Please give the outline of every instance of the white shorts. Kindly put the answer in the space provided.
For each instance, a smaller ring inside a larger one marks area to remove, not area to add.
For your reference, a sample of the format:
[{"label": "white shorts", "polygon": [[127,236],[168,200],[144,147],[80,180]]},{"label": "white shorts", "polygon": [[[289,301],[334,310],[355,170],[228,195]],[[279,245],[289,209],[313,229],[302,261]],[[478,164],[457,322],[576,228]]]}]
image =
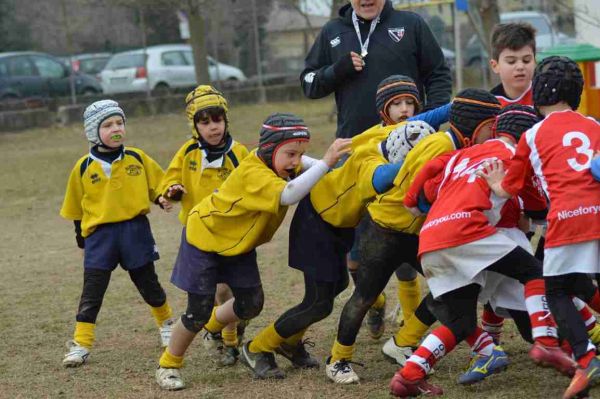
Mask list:
[{"label": "white shorts", "polygon": [[473,283],[485,286],[486,272],[482,271],[515,249],[519,245],[499,231],[492,235],[479,240],[455,247],[447,248],[423,254],[421,258],[421,262],[426,279],[433,297],[436,298],[446,293]]},{"label": "white shorts", "polygon": [[600,273],[600,239],[578,243],[544,249],[544,276],[555,276],[573,273],[580,273],[593,274]]},{"label": "white shorts", "polygon": [[[526,311],[524,292],[524,285],[517,280],[495,272],[487,272],[485,284],[482,288],[479,298],[479,302],[483,304],[489,302],[493,310],[498,314],[500,313],[505,314],[501,309],[508,309]],[[533,250],[530,243],[525,234],[519,228],[498,228],[498,231],[502,233],[528,252],[533,255]]]},{"label": "white shorts", "polygon": [[524,289],[524,285],[517,280],[492,271],[485,271],[485,281],[479,296],[478,301],[483,304],[489,303],[496,314],[500,313],[502,309],[506,309],[526,311],[526,307]]}]

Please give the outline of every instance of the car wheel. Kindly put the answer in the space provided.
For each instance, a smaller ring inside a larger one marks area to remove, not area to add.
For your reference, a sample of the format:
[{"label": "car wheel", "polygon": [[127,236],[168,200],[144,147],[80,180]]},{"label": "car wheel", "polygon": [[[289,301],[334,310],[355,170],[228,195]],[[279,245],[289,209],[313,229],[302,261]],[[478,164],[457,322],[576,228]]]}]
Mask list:
[{"label": "car wheel", "polygon": [[165,96],[170,94],[171,92],[171,88],[165,83],[160,83],[155,86],[155,87],[153,91],[153,94],[157,96]]},{"label": "car wheel", "polygon": [[82,93],[82,96],[86,97],[93,96],[99,93],[98,92],[98,91],[92,88],[85,88]]}]

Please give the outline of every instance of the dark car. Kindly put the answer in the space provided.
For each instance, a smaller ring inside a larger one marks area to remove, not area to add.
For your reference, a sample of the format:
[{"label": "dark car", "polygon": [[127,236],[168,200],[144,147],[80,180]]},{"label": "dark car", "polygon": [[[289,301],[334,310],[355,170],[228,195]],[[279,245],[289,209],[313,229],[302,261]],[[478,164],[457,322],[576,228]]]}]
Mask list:
[{"label": "dark car", "polygon": [[73,71],[76,71],[95,76],[99,81],[99,74],[104,68],[112,55],[111,53],[106,52],[102,53],[90,53],[74,55],[70,57],[66,56],[60,57],[63,62],[68,65],[70,59]]},{"label": "dark car", "polygon": [[[0,53],[0,100],[34,97],[54,97],[70,95],[70,77],[71,70],[56,57],[44,53],[34,52],[10,52],[8,53]],[[79,95],[91,95],[103,92],[99,83],[93,76],[78,72],[74,72],[75,91]]]}]

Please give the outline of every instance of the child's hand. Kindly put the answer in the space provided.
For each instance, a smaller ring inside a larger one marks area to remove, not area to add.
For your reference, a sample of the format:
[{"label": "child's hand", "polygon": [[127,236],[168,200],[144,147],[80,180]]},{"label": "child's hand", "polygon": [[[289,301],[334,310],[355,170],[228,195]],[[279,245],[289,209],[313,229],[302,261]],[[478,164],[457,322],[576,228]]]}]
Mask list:
[{"label": "child's hand", "polygon": [[500,197],[509,198],[512,196],[503,189],[501,184],[503,179],[506,174],[502,161],[495,159],[490,162],[484,163],[481,168],[476,171],[476,175],[484,179],[488,184],[494,193]]},{"label": "child's hand", "polygon": [[158,197],[157,202],[162,209],[166,212],[170,212],[172,210],[173,206],[170,201],[169,201],[162,195]]},{"label": "child's hand", "polygon": [[170,186],[167,191],[167,198],[171,199],[172,200],[177,201],[181,200],[181,198],[183,194],[187,194],[187,191],[183,185],[179,184],[175,184],[175,185]]},{"label": "child's hand", "polygon": [[330,146],[323,157],[323,161],[331,168],[335,166],[341,157],[351,151],[351,147],[352,139],[336,139]]}]

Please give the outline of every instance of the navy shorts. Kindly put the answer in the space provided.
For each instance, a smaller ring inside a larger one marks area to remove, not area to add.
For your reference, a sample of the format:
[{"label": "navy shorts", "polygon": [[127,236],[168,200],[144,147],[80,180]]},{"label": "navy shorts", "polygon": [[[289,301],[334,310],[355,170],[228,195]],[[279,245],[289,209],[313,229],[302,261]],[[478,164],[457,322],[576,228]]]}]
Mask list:
[{"label": "navy shorts", "polygon": [[213,253],[203,251],[187,242],[185,227],[182,233],[181,243],[170,281],[179,288],[187,292],[202,295],[215,295],[216,283],[225,283],[233,289],[238,288],[253,288],[262,286],[257,263],[256,250],[244,254],[233,256],[223,256]]},{"label": "navy shorts", "polygon": [[152,233],[148,219],[144,214],[126,221],[99,225],[91,235],[85,238],[84,263],[85,268],[108,270],[113,271],[119,263],[125,270],[132,270],[143,266],[160,258]]},{"label": "navy shorts", "polygon": [[346,255],[351,249],[354,238],[354,228],[337,228],[325,222],[315,210],[310,200],[310,195],[306,195],[298,204],[291,223],[289,237],[289,266],[302,271],[308,276],[320,282],[336,282],[342,279],[347,279],[347,268]]}]

